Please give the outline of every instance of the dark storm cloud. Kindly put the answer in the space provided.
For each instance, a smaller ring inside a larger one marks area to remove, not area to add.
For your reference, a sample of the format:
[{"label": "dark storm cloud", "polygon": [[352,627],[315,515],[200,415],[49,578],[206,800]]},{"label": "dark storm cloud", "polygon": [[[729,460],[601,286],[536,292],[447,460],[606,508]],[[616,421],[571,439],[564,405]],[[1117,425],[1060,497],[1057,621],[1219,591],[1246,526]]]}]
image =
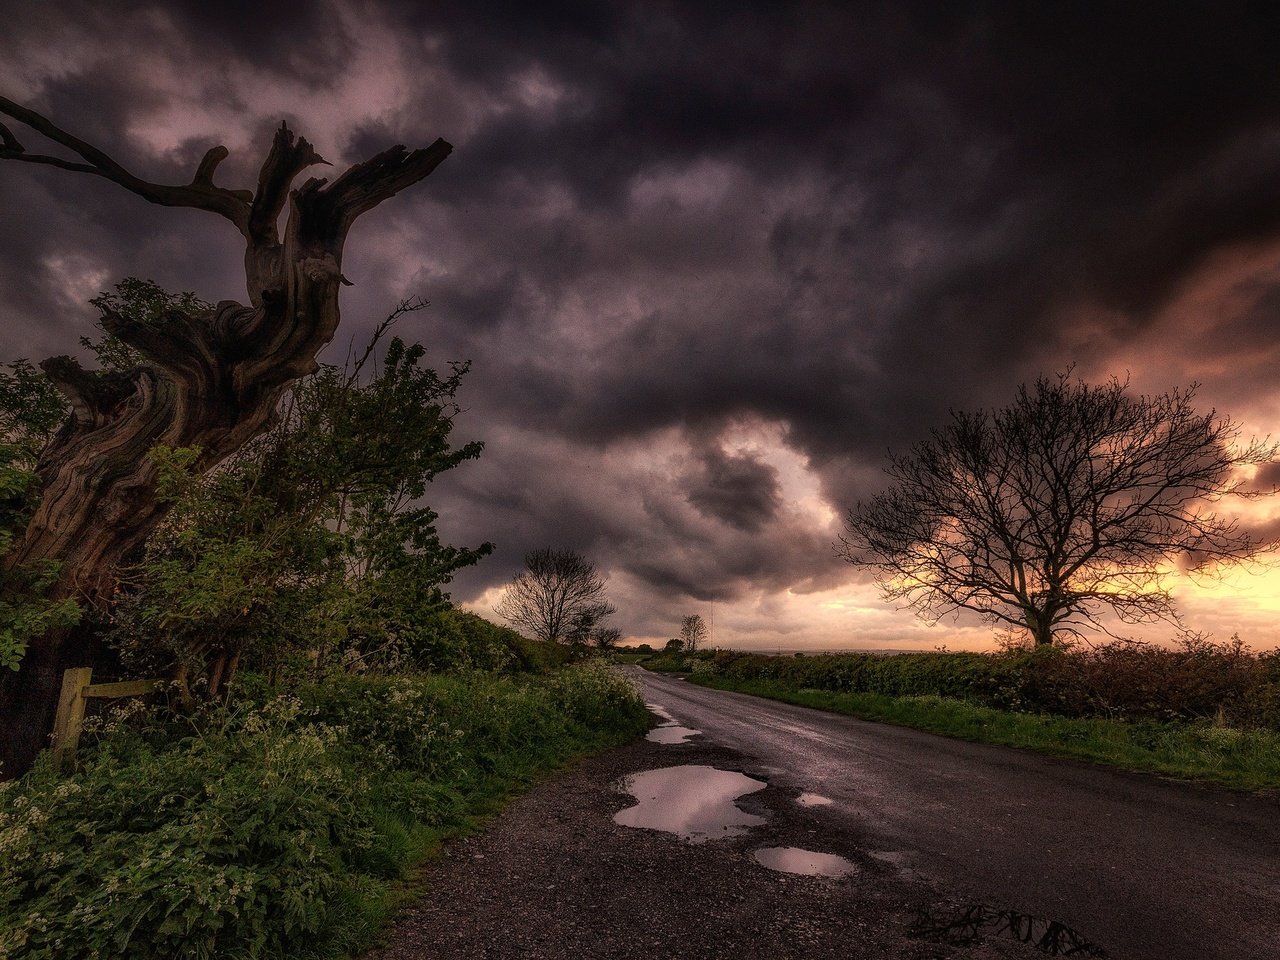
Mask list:
[{"label": "dark storm cloud", "polygon": [[763,524],[774,517],[781,503],[780,486],[776,469],[748,455],[727,455],[719,448],[702,451],[699,468],[690,485],[688,500],[706,515],[718,519],[739,530],[751,533],[758,532]]},{"label": "dark storm cloud", "polygon": [[[714,211],[720,223],[738,218],[758,196],[816,168],[833,205],[783,211],[767,229],[777,271],[762,303],[715,318],[650,313],[617,344],[618,354],[580,378],[575,393],[550,392],[548,409],[574,406],[576,430],[604,437],[690,416],[712,418],[744,408],[768,410],[795,423],[797,439],[822,457],[839,456],[853,444],[875,451],[939,415],[974,384],[993,384],[991,401],[1007,391],[1008,373],[1063,366],[1075,358],[1058,355],[1060,309],[1084,303],[1119,311],[1138,330],[1187,271],[1213,250],[1274,231],[1280,211],[1279,145],[1274,134],[1276,86],[1256,24],[1215,22],[1205,41],[1207,9],[1181,9],[1154,22],[1135,7],[1094,20],[1077,12],[934,18],[868,12],[841,18],[814,6],[680,22],[668,11],[574,25],[545,35],[508,8],[493,11],[493,30],[445,32],[445,54],[482,78],[531,63],[586,90],[586,107],[553,119],[513,112],[468,141],[471,177],[498,191],[506,176],[568,183],[581,220],[602,203],[625,207],[624,194],[643,171],[712,156],[759,174],[747,191]],[[843,346],[861,326],[882,372],[850,389]],[[822,316],[818,329],[795,330],[794,315],[808,297]],[[719,361],[745,337],[755,356],[726,366]],[[680,356],[716,368],[714,376],[684,376]],[[565,279],[528,264],[542,288],[556,290]],[[806,40],[822,43],[807,56],[784,57]],[[582,267],[571,253],[549,259],[560,268]],[[529,43],[505,47],[505,31],[529,36]],[[629,349],[639,336],[660,351]],[[610,400],[584,406],[580,394]],[[714,245],[714,228],[699,238]]]},{"label": "dark storm cloud", "polygon": [[[285,117],[340,167],[399,141],[419,146],[442,134],[457,150],[433,177],[358,224],[347,252],[346,322],[335,353],[401,297],[421,293],[433,306],[405,329],[428,342],[434,360],[472,359],[459,431],[489,441],[485,456],[436,484],[443,529],[458,542],[497,541],[499,554],[459,577],[455,594],[469,598],[510,576],[524,551],[550,543],[582,549],[635,585],[635,622],[646,604],[820,589],[850,576],[830,554],[835,533],[777,465],[793,455],[837,513],[874,489],[885,448],[903,449],[954,408],[1003,404],[1019,381],[1078,362],[1090,372],[1121,375],[1163,350],[1162,371],[1205,378],[1208,395],[1241,404],[1274,391],[1272,333],[1280,295],[1280,264],[1244,270],[1219,313],[1169,320],[1169,309],[1227,256],[1280,241],[1280,80],[1272,50],[1278,14],[1235,4],[776,4],[327,2],[284,5],[165,3],[19,4],[1,2],[0,81],[151,178],[181,180],[213,142],[235,146],[220,182],[247,187],[273,127]],[[210,217],[153,208],[100,181],[0,164],[0,204],[16,225],[0,235],[0,347],[12,355],[69,349],[90,318],[76,303],[122,275],[139,274],[211,297],[242,296],[234,234]],[[756,424],[771,452],[724,441],[742,423]]]}]

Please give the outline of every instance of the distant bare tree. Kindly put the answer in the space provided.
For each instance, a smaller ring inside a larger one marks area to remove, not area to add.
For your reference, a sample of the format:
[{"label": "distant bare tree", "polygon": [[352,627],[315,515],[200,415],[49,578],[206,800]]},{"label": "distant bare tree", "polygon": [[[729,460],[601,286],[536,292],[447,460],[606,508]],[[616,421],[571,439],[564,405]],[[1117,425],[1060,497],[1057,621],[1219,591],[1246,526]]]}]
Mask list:
[{"label": "distant bare tree", "polygon": [[611,638],[620,637],[620,632],[605,626],[605,622],[616,612],[616,607],[605,601],[583,605],[571,615],[566,637],[569,643],[582,646],[591,645],[607,648]]},{"label": "distant bare tree", "polygon": [[525,569],[512,580],[495,609],[498,614],[518,628],[524,628],[540,639],[551,642],[586,643],[592,632],[615,610],[604,598],[605,579],[596,572],[593,562],[572,550],[558,550],[548,547],[525,554]]},{"label": "distant bare tree", "polygon": [[699,646],[708,637],[708,628],[703,618],[697,614],[683,616],[681,623],[680,635],[685,653],[695,653]]},{"label": "distant bare tree", "polygon": [[595,629],[592,634],[590,639],[593,644],[603,651],[617,649],[620,640],[622,635],[620,630],[616,628],[605,627]]},{"label": "distant bare tree", "polygon": [[1168,584],[1171,562],[1191,571],[1208,572],[1253,558],[1265,544],[1210,509],[1227,496],[1256,497],[1262,492],[1245,489],[1249,468],[1274,460],[1278,445],[1256,440],[1240,446],[1240,426],[1212,411],[1202,416],[1191,408],[1197,386],[1158,396],[1128,396],[1127,384],[1114,380],[1095,387],[1065,375],[1021,387],[1010,407],[989,412],[953,412],[951,422],[904,456],[892,456],[887,471],[894,482],[887,490],[850,511],[841,553],[849,562],[874,570],[886,599],[906,602],[930,621],[958,610],[973,610],[987,620],[1027,628],[1038,646],[1051,643],[1056,631],[1077,632],[1085,624],[1105,630],[1095,615],[1107,607],[1124,622],[1178,621]]}]

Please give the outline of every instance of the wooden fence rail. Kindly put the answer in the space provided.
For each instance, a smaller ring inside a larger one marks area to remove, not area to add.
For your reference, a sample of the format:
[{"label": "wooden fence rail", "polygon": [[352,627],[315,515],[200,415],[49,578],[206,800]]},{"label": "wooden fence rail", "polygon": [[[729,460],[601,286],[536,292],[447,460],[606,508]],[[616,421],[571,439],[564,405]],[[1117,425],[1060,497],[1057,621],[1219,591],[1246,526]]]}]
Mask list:
[{"label": "wooden fence rail", "polygon": [[85,667],[68,669],[64,673],[52,738],[52,748],[55,767],[61,769],[65,761],[75,752],[82,729],[86,700],[90,698],[120,698],[147,695],[163,688],[164,680],[154,679],[92,684],[92,668]]}]

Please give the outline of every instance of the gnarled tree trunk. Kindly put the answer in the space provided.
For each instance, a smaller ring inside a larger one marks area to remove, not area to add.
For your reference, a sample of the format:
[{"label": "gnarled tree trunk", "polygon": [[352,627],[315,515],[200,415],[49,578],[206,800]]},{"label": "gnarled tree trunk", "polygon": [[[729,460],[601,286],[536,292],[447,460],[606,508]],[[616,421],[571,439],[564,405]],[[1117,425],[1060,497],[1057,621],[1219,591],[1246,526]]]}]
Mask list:
[{"label": "gnarled tree trunk", "polygon": [[[228,155],[225,146],[209,150],[188,186],[163,186],[140,180],[95,148],[63,131],[38,114],[0,97],[0,110],[78,155],[78,160],[27,153],[9,128],[0,123],[0,158],[39,163],[105,177],[156,204],[206,209],[230,220],[244,237],[248,306],[227,300],[198,316],[172,312],[153,324],[107,314],[103,326],[147,361],[130,379],[85,370],[71,357],[54,357],[40,365],[72,404],[72,412],[40,458],[41,501],[23,537],[0,563],[0,574],[35,560],[56,560],[62,569],[53,593],[102,608],[111,600],[117,566],[152,533],[167,509],[156,497],[157,470],[146,454],[157,445],[201,448],[197,469],[209,469],[272,426],[282,394],[294,381],[316,370],[316,354],[332,339],[338,324],[343,244],[358,216],[431,173],[452,150],[445,140],[412,152],[399,145],[349,169],[334,181],[310,179],[295,189],[292,183],[305,168],[323,161],[308,142],[281,126],[262,165],[256,191],[235,191],[213,185],[214,168]],[[0,775],[11,776],[27,768],[47,742],[63,669],[92,663],[97,653],[83,631],[54,633],[31,645],[18,672],[0,681]],[[288,212],[283,239],[276,225],[287,204]]]}]

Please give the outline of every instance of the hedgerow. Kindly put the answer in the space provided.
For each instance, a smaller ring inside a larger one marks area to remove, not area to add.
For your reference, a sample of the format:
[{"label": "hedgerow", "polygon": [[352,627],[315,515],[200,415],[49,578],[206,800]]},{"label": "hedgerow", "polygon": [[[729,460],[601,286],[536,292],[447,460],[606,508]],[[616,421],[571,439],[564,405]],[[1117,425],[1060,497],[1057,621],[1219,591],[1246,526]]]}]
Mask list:
[{"label": "hedgerow", "polygon": [[537,771],[583,750],[635,736],[648,721],[643,705],[627,682],[603,666],[587,665],[540,677],[450,676],[346,677],[276,695],[262,688],[197,721],[133,722],[109,724],[84,751],[78,771],[62,776],[44,763],[23,779],[0,786],[0,958],[71,960],[118,956],[144,960],[334,956],[364,942],[388,913],[394,882],[442,832],[463,827],[469,816]]},{"label": "hedgerow", "polygon": [[995,653],[939,652],[897,654],[838,654],[786,657],[719,651],[710,662],[711,670],[730,679],[774,681],[792,688],[904,696],[943,696],[1001,709],[1081,717],[1093,716],[1129,720],[1188,721],[1211,719],[1230,726],[1280,729],[1280,653],[1257,655],[1236,640],[1219,644],[1197,639],[1172,648],[1116,642],[1090,646],[1012,650]]}]

